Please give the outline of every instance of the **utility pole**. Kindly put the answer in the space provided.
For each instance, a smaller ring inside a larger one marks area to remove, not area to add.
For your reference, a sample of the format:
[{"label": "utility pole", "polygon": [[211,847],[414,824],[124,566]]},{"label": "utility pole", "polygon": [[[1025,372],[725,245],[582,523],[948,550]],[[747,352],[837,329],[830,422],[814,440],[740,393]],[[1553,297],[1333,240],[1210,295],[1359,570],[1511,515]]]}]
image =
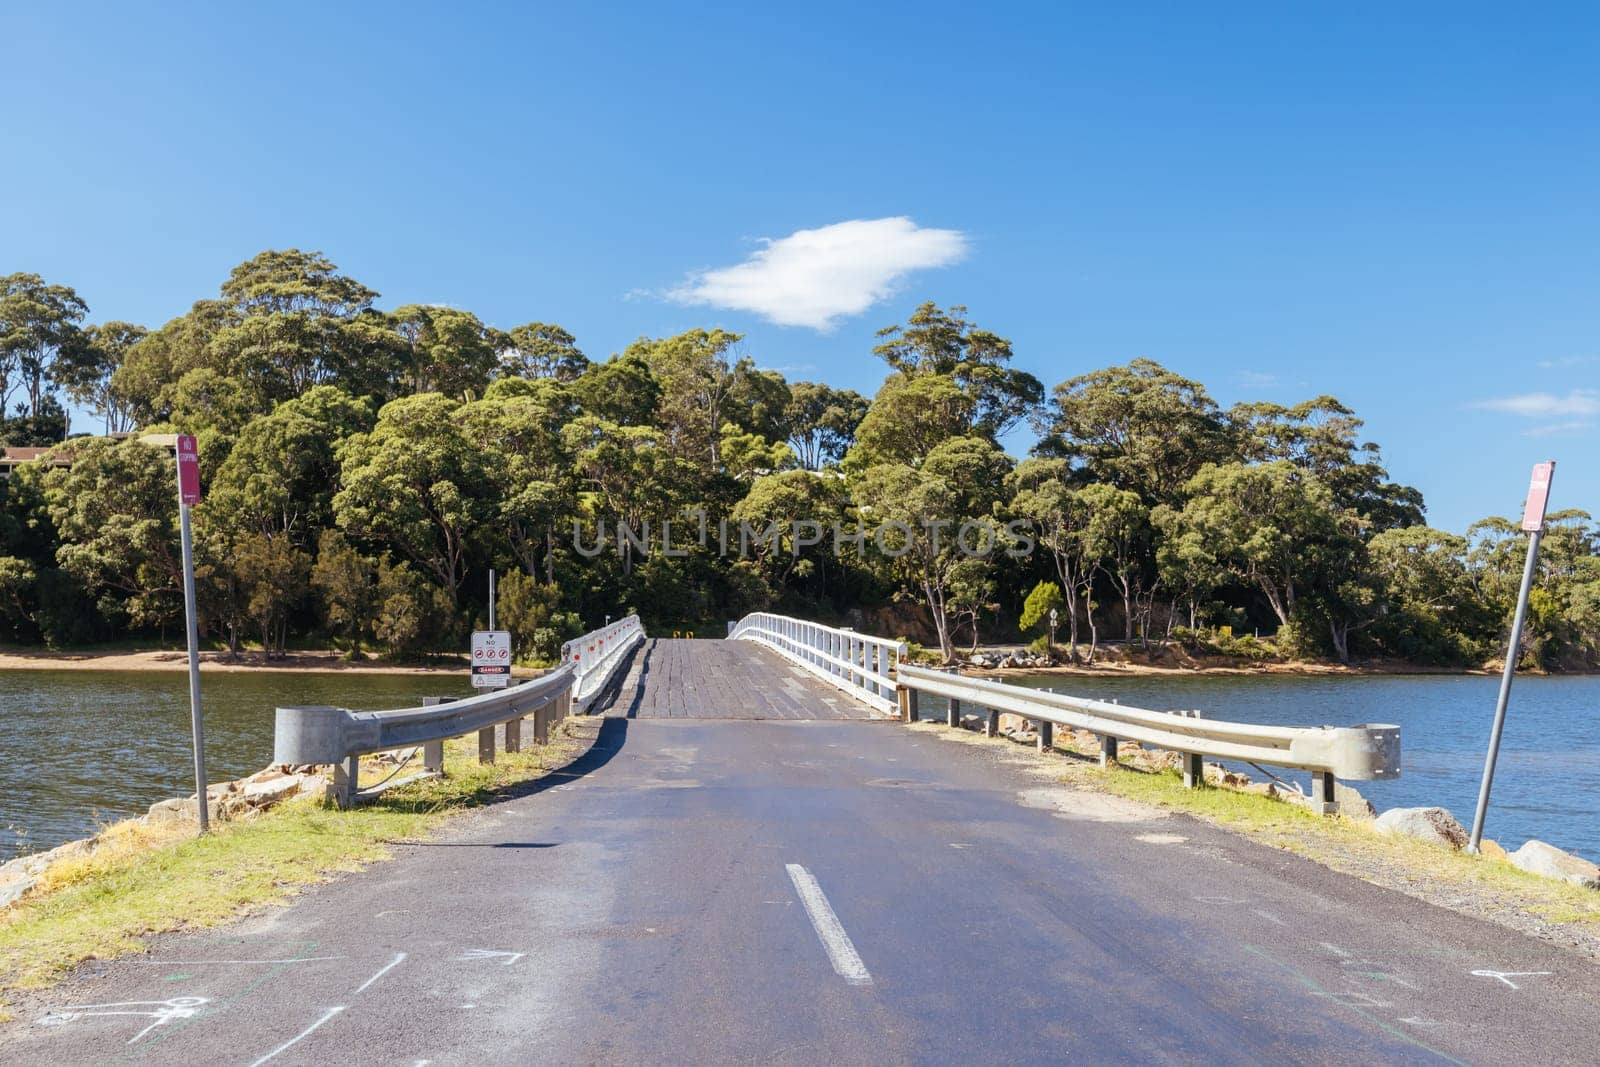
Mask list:
[{"label": "utility pole", "polygon": [[185,600],[192,741],[199,834],[205,834],[208,829],[208,806],[199,669],[197,617],[190,506],[201,500],[199,469],[196,437],[189,435],[178,435],[176,451],[179,497],[181,549]]},{"label": "utility pole", "polygon": [[1494,774],[1523,632],[1532,583],[1536,572],[1538,554],[1543,532],[1549,491],[1555,465],[1554,460],[1534,466],[1521,529],[1530,533],[1527,555],[1509,642],[1473,824],[1467,851],[1475,853],[1479,852]]}]

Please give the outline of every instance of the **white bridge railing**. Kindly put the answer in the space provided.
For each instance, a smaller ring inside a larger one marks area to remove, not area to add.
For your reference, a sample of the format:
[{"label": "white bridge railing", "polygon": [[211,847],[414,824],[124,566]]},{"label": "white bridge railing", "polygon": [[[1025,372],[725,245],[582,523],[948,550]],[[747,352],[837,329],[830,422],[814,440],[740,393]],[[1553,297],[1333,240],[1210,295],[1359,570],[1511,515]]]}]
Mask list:
[{"label": "white bridge railing", "polygon": [[374,711],[357,711],[331,706],[280,706],[275,710],[274,765],[333,765],[335,786],[342,807],[355,801],[361,754],[421,747],[424,773],[443,772],[443,740],[478,732],[480,761],[493,763],[497,728],[502,726],[506,750],[520,750],[522,720],[533,717],[535,743],[546,743],[550,726],[574,711],[581,713],[606,686],[625,659],[625,652],[643,639],[643,628],[634,615],[565,644],[560,666],[537,678],[457,700],[431,698],[421,707]]},{"label": "white bridge railing", "polygon": [[1119,738],[1182,754],[1185,783],[1192,786],[1203,783],[1203,757],[1310,770],[1314,777],[1314,800],[1326,811],[1335,810],[1334,778],[1366,780],[1395,778],[1400,776],[1400,728],[1394,725],[1366,724],[1349,727],[1291,727],[1212,720],[1180,713],[1156,711],[1043,691],[901,663],[896,675],[902,694],[901,716],[911,722],[919,718],[918,694],[946,697],[948,724],[961,725],[963,707],[987,711],[985,733],[997,732],[999,713],[1013,714],[1038,724],[1040,748],[1051,747],[1053,725],[1083,729],[1101,736],[1102,763],[1115,763]]},{"label": "white bridge railing", "polygon": [[561,663],[572,667],[576,677],[573,696],[580,712],[586,711],[590,701],[603,689],[626,652],[645,638],[644,630],[637,615],[632,615],[564,644],[561,649]]},{"label": "white bridge railing", "polygon": [[730,626],[728,638],[754,641],[769,647],[796,665],[884,713],[892,714],[896,709],[896,684],[893,672],[905,654],[905,645],[898,641],[875,637],[795,618],[766,613],[751,613]]}]

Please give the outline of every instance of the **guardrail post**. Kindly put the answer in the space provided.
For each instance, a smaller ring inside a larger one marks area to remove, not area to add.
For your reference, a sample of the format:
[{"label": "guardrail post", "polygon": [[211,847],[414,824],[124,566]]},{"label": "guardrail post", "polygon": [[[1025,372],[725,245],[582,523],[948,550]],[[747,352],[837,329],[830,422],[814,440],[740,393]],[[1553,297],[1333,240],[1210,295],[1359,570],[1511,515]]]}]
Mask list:
[{"label": "guardrail post", "polygon": [[534,740],[537,745],[548,745],[551,708],[548,704],[537,709],[534,714]]},{"label": "guardrail post", "polygon": [[999,734],[999,725],[1000,711],[993,709],[987,709],[984,730],[984,736],[993,738]]},{"label": "guardrail post", "polygon": [[1200,754],[1186,753],[1181,753],[1184,787],[1193,789],[1205,786],[1203,758]]},{"label": "guardrail post", "polygon": [[1100,735],[1101,750],[1099,760],[1101,768],[1116,764],[1118,760],[1118,738],[1108,735]]},{"label": "guardrail post", "polygon": [[334,764],[332,783],[336,804],[341,810],[353,807],[358,786],[359,772],[359,756],[351,756],[347,760]]},{"label": "guardrail post", "polygon": [[[425,742],[422,747],[422,761],[424,771],[429,773],[444,774],[444,744],[442,740]],[[450,702],[453,698],[433,696],[423,698],[423,706],[436,706]]]},{"label": "guardrail post", "polygon": [[1316,808],[1324,815],[1332,815],[1337,813],[1339,806],[1336,799],[1334,774],[1330,772],[1313,772],[1313,801]]},{"label": "guardrail post", "polygon": [[495,728],[491,726],[478,731],[478,757],[480,764],[493,764],[495,760]]},{"label": "guardrail post", "polygon": [[960,727],[962,722],[961,717],[961,706],[959,700],[951,698],[948,703],[947,716],[947,725],[951,727]]},{"label": "guardrail post", "polygon": [[521,752],[521,717],[508,720],[505,724],[504,737],[506,753]]},{"label": "guardrail post", "polygon": [[903,686],[898,689],[900,716],[903,722],[915,722],[919,720],[918,701],[917,690]]},{"label": "guardrail post", "polygon": [[1037,724],[1037,747],[1040,752],[1050,751],[1053,747],[1053,723],[1046,720],[1040,720]]}]

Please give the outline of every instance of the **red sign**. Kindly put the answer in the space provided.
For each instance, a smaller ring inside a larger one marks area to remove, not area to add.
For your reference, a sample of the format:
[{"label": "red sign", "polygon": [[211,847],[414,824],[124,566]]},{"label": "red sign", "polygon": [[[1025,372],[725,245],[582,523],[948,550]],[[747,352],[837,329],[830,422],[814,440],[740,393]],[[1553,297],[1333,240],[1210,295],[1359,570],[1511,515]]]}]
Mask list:
[{"label": "red sign", "polygon": [[1522,530],[1531,532],[1542,530],[1546,513],[1549,491],[1555,465],[1554,460],[1534,465],[1525,510],[1521,525]]},{"label": "red sign", "polygon": [[176,449],[180,502],[184,505],[198,504],[201,499],[199,464],[196,438],[192,435],[178,435]]}]

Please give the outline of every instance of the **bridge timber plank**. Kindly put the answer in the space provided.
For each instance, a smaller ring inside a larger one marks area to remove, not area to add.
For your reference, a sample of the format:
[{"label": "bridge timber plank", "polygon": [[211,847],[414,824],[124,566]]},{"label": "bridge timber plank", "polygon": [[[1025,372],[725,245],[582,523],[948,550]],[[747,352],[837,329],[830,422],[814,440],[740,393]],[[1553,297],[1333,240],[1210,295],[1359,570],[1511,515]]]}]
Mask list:
[{"label": "bridge timber plank", "polygon": [[712,639],[648,639],[637,651],[620,685],[595,711],[608,717],[724,719],[869,719],[874,717],[867,707],[796,668],[768,649],[749,641]]}]

